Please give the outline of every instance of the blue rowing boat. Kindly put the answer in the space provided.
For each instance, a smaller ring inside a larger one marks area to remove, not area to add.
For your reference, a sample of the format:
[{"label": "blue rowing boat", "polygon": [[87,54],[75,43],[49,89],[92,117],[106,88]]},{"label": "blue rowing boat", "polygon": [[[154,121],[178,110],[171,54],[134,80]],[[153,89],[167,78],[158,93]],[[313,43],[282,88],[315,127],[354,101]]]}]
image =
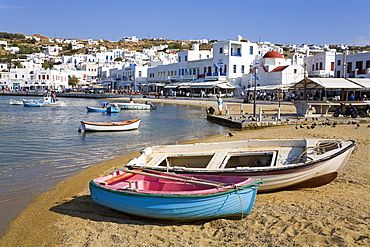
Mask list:
[{"label": "blue rowing boat", "polygon": [[133,215],[148,218],[176,221],[190,221],[220,218],[241,218],[250,213],[255,201],[258,186],[262,181],[258,179],[246,178],[230,176],[194,175],[180,175],[169,173],[149,171],[151,172],[134,171],[116,168],[120,170],[107,176],[96,178],[90,182],[90,190],[93,201],[98,204],[119,211]]}]

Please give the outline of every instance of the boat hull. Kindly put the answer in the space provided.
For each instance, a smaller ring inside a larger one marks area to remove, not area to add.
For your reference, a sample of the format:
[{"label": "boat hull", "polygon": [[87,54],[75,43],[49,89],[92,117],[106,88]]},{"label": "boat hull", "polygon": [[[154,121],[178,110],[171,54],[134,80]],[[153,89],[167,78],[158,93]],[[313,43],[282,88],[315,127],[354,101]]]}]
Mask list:
[{"label": "boat hull", "polygon": [[120,108],[118,107],[108,107],[107,110],[108,113],[119,113],[120,112]]},{"label": "boat hull", "polygon": [[12,105],[23,105],[23,101],[18,100],[10,99],[9,104]]},{"label": "boat hull", "polygon": [[151,106],[146,104],[136,103],[116,103],[121,109],[128,110],[150,110],[151,108]]},{"label": "boat hull", "polygon": [[110,189],[100,184],[94,179],[90,184],[91,197],[95,203],[125,213],[141,217],[164,220],[179,221],[191,221],[220,218],[236,218],[240,219],[251,212],[255,201],[257,189],[257,185],[251,186],[247,188],[233,189],[226,191],[205,194],[201,193],[191,194],[161,194],[151,193],[146,191],[142,192],[138,191],[133,192],[127,191]]},{"label": "boat hull", "polygon": [[[225,150],[223,152],[212,151],[212,144],[197,144],[193,147],[198,153],[203,152],[203,153],[212,152],[216,153],[211,155],[210,162],[203,165],[194,165],[191,168],[187,167],[191,160],[187,160],[187,164],[183,165],[173,163],[166,167],[161,161],[176,158],[175,156],[162,150],[162,159],[160,153],[156,158],[147,153],[140,156],[136,159],[132,160],[126,165],[131,168],[141,169],[146,168],[155,170],[175,172],[181,174],[191,174],[239,176],[263,179],[263,183],[259,188],[259,192],[265,192],[288,188],[305,188],[322,186],[333,181],[346,164],[355,145],[355,141],[347,140],[341,144],[341,148],[331,150],[325,154],[308,156],[313,158],[299,163],[287,164],[277,158],[283,154],[281,150],[276,152],[276,163],[270,166],[254,167],[245,166],[227,169],[221,165],[221,167],[216,167],[211,163],[220,164],[225,163],[228,154]],[[179,150],[185,150],[177,156],[191,156],[190,145],[177,145]],[[229,153],[240,152],[240,159],[244,154],[241,150],[241,145],[238,150],[231,149]],[[245,150],[253,149],[255,153],[257,149],[264,150],[262,143],[260,147],[249,147]],[[268,146],[266,152],[274,152],[275,147]],[[287,150],[286,153],[293,153],[293,150]],[[222,157],[217,160],[217,155]],[[199,154],[198,159],[203,157]],[[143,159],[148,159],[148,163]],[[278,147],[276,150],[283,149]],[[157,157],[158,162],[154,161]],[[245,151],[246,154],[251,151]],[[246,145],[249,141],[245,141]],[[281,164],[277,164],[280,160]],[[227,143],[222,144],[227,146]]]},{"label": "boat hull", "polygon": [[47,102],[49,103],[42,102],[44,103],[43,106],[44,107],[66,107],[67,105],[67,101],[56,101],[58,102],[51,103]]},{"label": "boat hull", "polygon": [[23,105],[26,107],[42,107],[44,104],[42,102],[38,102],[26,101],[28,102],[23,102]]},{"label": "boat hull", "polygon": [[139,126],[141,121],[140,119],[133,119],[135,120],[131,120],[119,122],[111,122],[95,123],[83,121],[81,121],[81,130],[86,131],[125,131],[138,129]]},{"label": "boat hull", "polygon": [[107,112],[107,108],[102,108],[92,107],[86,106],[87,111],[92,112]]}]

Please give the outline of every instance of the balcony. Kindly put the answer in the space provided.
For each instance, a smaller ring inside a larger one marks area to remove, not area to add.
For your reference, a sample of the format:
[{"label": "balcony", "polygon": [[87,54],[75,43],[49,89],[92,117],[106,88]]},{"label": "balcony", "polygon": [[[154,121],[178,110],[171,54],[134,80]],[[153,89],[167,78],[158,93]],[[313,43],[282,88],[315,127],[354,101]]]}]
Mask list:
[{"label": "balcony", "polygon": [[236,56],[241,57],[241,53],[231,53],[231,56]]},{"label": "balcony", "polygon": [[226,74],[227,73],[223,72],[219,74],[216,72],[212,72],[214,73],[206,73],[206,76],[226,76]]}]

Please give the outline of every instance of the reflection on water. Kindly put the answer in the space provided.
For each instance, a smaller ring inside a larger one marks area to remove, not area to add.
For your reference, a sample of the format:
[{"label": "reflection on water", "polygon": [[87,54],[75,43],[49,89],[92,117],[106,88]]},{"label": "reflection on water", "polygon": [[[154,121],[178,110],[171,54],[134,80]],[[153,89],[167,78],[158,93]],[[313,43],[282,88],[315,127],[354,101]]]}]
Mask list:
[{"label": "reflection on water", "polygon": [[[172,144],[186,140],[196,139],[226,132],[225,127],[206,122],[204,109],[198,107],[160,104],[155,111],[135,110],[124,110],[117,114],[111,114],[86,111],[85,106],[99,106],[103,100],[97,99],[77,99],[67,98],[67,107],[26,107],[8,104],[10,98],[21,99],[17,97],[0,96],[0,111],[1,115],[0,128],[0,205],[1,231],[25,206],[33,197],[51,188],[56,182],[73,175],[85,168],[106,160],[135,151],[151,145]],[[142,121],[138,130],[122,132],[108,132],[82,133],[77,131],[81,120],[96,122],[128,120],[141,117]]]}]

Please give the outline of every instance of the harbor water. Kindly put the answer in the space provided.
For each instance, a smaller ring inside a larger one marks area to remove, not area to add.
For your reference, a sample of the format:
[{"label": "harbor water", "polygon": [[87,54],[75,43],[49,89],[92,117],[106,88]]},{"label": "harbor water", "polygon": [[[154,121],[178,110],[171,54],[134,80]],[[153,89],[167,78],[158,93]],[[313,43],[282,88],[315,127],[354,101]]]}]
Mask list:
[{"label": "harbor water", "polygon": [[[113,114],[86,111],[86,106],[100,106],[104,99],[62,98],[58,100],[67,100],[67,107],[25,107],[21,105],[9,105],[9,99],[21,100],[21,97],[13,96],[0,96],[0,185],[0,235],[7,226],[31,201],[34,197],[52,188],[57,182],[74,175],[86,168],[107,160],[153,145],[172,144],[187,140],[191,140],[213,135],[227,133],[227,128],[206,121],[205,110],[201,108],[193,106],[162,104],[157,105],[157,110],[123,110],[119,113]],[[122,121],[141,117],[142,121],[138,130],[119,132],[78,132],[81,120],[95,122]]]}]

